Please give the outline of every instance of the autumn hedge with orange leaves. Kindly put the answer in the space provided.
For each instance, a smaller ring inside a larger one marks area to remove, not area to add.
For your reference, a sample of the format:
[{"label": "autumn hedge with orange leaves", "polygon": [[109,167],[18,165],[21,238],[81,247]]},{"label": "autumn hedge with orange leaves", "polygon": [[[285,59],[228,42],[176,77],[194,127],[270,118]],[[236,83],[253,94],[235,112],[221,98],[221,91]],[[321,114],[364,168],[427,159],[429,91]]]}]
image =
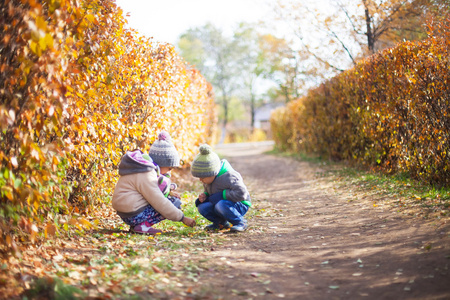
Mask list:
[{"label": "autumn hedge with orange leaves", "polygon": [[423,41],[402,43],[393,48],[387,49],[360,62],[353,68],[338,75],[312,90],[303,98],[290,103],[286,107],[276,110],[270,119],[276,143],[282,150],[299,151],[316,154],[330,159],[354,161],[390,173],[408,173],[414,178],[434,184],[448,186],[450,181],[450,18],[439,24],[429,24],[429,37]]},{"label": "autumn hedge with orange leaves", "polygon": [[[80,227],[91,225],[82,217],[98,205],[108,202],[117,179],[117,165],[125,151],[138,148],[147,151],[161,129],[169,131],[183,161],[189,162],[200,143],[210,142],[216,122],[216,117],[211,86],[198,71],[186,64],[170,44],[155,43],[127,27],[121,10],[112,0],[4,0],[0,5],[1,14],[0,23],[0,98],[0,159],[1,163],[0,178],[1,201],[0,206],[0,251],[15,250],[17,242],[34,242],[38,237],[56,233],[69,224]],[[81,215],[74,219],[73,212]]]}]

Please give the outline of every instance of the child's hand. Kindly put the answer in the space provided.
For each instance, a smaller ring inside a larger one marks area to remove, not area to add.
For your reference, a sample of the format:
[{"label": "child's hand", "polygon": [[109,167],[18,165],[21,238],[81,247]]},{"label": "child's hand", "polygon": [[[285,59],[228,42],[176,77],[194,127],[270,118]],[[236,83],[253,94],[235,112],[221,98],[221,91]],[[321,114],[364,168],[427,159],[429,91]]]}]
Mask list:
[{"label": "child's hand", "polygon": [[171,196],[181,199],[181,197],[180,193],[173,191],[171,191],[170,194]]},{"label": "child's hand", "polygon": [[207,197],[206,194],[202,193],[198,196],[199,201],[202,203],[206,200]]},{"label": "child's hand", "polygon": [[182,222],[186,225],[190,227],[194,227],[196,225],[196,221],[193,219],[188,217],[184,217],[182,220]]}]

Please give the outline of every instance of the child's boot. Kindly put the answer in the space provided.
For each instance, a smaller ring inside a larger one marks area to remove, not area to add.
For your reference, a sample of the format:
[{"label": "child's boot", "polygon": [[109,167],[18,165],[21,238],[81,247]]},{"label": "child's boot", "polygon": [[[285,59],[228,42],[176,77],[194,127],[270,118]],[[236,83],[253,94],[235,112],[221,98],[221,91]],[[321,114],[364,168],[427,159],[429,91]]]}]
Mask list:
[{"label": "child's boot", "polygon": [[139,234],[143,234],[154,235],[160,233],[162,233],[162,231],[158,229],[152,227],[152,224],[151,224],[146,221],[132,228],[132,231]]},{"label": "child's boot", "polygon": [[245,231],[248,227],[248,225],[247,220],[243,219],[242,220],[242,221],[237,224],[233,225],[230,230],[231,231],[237,232],[241,232]]},{"label": "child's boot", "polygon": [[227,220],[226,222],[222,224],[218,223],[214,223],[206,226],[205,229],[211,231],[221,230],[225,229],[229,229],[231,226],[229,222]]}]

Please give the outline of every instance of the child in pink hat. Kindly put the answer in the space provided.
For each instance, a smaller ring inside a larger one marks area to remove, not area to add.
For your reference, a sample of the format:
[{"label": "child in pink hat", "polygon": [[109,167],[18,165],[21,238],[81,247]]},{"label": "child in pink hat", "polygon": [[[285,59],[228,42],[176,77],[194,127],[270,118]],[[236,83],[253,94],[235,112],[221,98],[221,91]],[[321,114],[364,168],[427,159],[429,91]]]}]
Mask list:
[{"label": "child in pink hat", "polygon": [[141,150],[129,151],[123,156],[119,165],[119,174],[120,176],[115,188],[112,201],[112,205],[124,222],[131,226],[130,230],[136,233],[145,234],[155,234],[163,232],[152,226],[165,219],[182,222],[186,225],[192,227],[196,225],[195,220],[185,216],[179,208],[181,203],[176,203],[176,198],[165,197],[160,188],[158,180],[159,174],[158,169],[162,175],[167,173],[174,167],[179,167],[179,158],[178,154],[170,139],[170,135],[164,131],[158,135],[158,140],[152,145],[149,155],[144,154]]}]

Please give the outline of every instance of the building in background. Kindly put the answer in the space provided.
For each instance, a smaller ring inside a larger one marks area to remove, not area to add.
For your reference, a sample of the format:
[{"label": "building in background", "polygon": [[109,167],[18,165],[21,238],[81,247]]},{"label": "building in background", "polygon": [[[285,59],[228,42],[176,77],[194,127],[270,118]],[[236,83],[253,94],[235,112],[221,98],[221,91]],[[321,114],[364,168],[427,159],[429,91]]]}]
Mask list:
[{"label": "building in background", "polygon": [[284,105],[283,103],[268,103],[257,109],[256,108],[255,117],[255,129],[260,129],[264,131],[269,139],[271,138],[270,121],[270,117],[273,110]]}]

